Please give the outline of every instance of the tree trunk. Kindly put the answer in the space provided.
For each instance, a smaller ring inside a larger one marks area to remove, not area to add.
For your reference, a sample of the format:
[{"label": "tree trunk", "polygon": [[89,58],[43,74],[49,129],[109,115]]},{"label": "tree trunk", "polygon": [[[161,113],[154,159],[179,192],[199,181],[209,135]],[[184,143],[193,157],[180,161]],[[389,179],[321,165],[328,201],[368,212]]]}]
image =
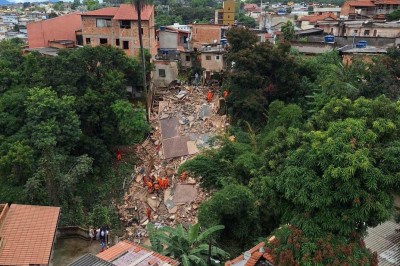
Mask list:
[{"label": "tree trunk", "polygon": [[146,104],[146,108],[147,106],[147,89],[146,70],[145,53],[144,49],[142,35],[142,18],[141,20],[142,5],[140,0],[138,0],[135,8],[136,8],[138,15],[138,24],[139,38],[141,53],[142,62],[143,74],[143,80],[144,92],[144,96]]}]

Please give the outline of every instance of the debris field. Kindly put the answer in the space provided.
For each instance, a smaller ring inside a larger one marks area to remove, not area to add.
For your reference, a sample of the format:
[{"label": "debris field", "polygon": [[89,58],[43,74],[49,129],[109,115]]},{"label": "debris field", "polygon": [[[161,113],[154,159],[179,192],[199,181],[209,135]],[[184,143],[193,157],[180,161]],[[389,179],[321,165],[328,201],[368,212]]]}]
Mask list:
[{"label": "debris field", "polygon": [[[225,115],[219,115],[224,112],[224,99],[218,86],[176,86],[165,88],[157,88],[154,97],[150,121],[152,128],[150,135],[145,141],[134,148],[140,162],[135,166],[135,170],[131,177],[131,181],[121,203],[118,207],[120,218],[125,226],[126,230],[124,237],[140,244],[147,239],[146,224],[152,222],[157,227],[166,225],[171,226],[178,224],[193,224],[197,222],[197,211],[200,203],[206,200],[209,195],[200,188],[196,178],[184,174],[178,177],[177,172],[180,165],[203,150],[210,148],[209,138],[224,133],[227,124]],[[168,188],[151,190],[146,185],[151,178],[168,178],[169,182]],[[213,92],[214,96],[210,102],[206,96],[209,91]]]}]

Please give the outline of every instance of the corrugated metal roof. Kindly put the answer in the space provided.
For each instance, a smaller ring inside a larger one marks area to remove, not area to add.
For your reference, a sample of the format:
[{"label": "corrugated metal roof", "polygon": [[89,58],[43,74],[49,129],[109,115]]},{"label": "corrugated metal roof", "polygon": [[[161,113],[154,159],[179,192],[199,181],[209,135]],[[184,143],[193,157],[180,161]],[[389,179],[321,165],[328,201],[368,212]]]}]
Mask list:
[{"label": "corrugated metal roof", "polygon": [[70,264],[68,265],[71,266],[114,266],[114,264],[99,258],[96,256],[91,254],[87,254],[81,257],[77,260]]},{"label": "corrugated metal roof", "polygon": [[388,221],[376,227],[367,229],[368,234],[365,238],[366,247],[370,249],[378,254],[379,266],[391,266],[400,265],[400,225],[392,221]]}]

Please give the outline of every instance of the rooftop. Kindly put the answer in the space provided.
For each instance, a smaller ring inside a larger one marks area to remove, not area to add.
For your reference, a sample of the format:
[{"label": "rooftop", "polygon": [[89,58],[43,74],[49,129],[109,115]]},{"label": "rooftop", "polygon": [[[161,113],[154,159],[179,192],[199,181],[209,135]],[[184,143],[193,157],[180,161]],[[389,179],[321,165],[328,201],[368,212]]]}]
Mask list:
[{"label": "rooftop", "polygon": [[260,243],[236,258],[232,260],[225,263],[225,266],[255,266],[259,261],[263,261],[268,265],[273,265],[273,259],[271,255],[267,249],[265,249],[265,242]]},{"label": "rooftop", "polygon": [[0,250],[0,265],[19,265],[19,266],[35,264],[42,265],[47,265],[49,261],[54,239],[60,211],[60,207],[39,206],[12,204],[9,208],[5,207],[0,215],[0,236],[3,241]]},{"label": "rooftop", "polygon": [[375,7],[375,4],[373,2],[369,1],[348,1],[344,3],[350,5],[348,6],[363,7]]},{"label": "rooftop", "polygon": [[337,16],[333,13],[329,12],[318,15],[314,15],[304,16],[299,19],[299,21],[309,21],[310,23],[314,23],[318,21],[329,20],[336,20],[337,18]]},{"label": "rooftop", "polygon": [[178,262],[168,257],[159,254],[134,243],[129,241],[125,240],[98,254],[97,257],[112,263],[113,265],[120,266],[146,266],[167,265],[174,266],[179,264]]},{"label": "rooftop", "polygon": [[382,54],[387,53],[387,49],[385,48],[380,47],[368,46],[364,48],[358,48],[354,47],[351,45],[345,45],[347,46],[343,47],[340,49],[343,54]]},{"label": "rooftop", "polygon": [[388,221],[383,223],[376,227],[367,229],[368,234],[365,238],[365,243],[367,248],[372,249],[370,250],[378,253],[379,266],[389,266],[400,265],[400,225],[392,221]]},{"label": "rooftop", "polygon": [[114,266],[114,264],[99,258],[94,255],[90,254],[87,254],[81,257],[77,260],[70,264],[68,265],[71,266]]},{"label": "rooftop", "polygon": [[[87,12],[82,14],[82,16],[94,16],[113,17],[113,19],[118,20],[138,20],[138,17],[137,12],[133,5],[129,4],[122,4],[118,7],[108,7],[92,11]],[[142,11],[142,20],[149,20],[152,14],[154,9],[154,5],[146,5]]]}]

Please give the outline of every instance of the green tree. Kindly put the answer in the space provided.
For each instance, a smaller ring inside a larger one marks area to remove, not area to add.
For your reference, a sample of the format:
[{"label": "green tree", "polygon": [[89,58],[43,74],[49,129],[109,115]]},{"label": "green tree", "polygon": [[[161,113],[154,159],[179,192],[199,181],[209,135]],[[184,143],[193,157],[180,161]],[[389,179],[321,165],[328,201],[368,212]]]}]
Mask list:
[{"label": "green tree", "polygon": [[259,235],[261,231],[259,220],[259,210],[256,199],[251,190],[244,186],[240,185],[228,185],[216,193],[215,193],[211,199],[201,204],[198,216],[199,222],[207,227],[214,226],[220,224],[224,224],[225,228],[221,235],[221,239],[224,242],[234,242],[239,248],[244,248],[253,243]]},{"label": "green tree", "polygon": [[365,246],[364,242],[353,238],[349,240],[345,238],[339,238],[330,234],[315,239],[304,236],[303,232],[297,228],[292,226],[283,226],[273,232],[273,236],[267,245],[271,250],[274,261],[274,265],[345,265],[359,265],[378,266],[377,253],[371,255],[369,251]]},{"label": "green tree", "polygon": [[71,9],[75,10],[81,5],[81,1],[79,0],[74,0],[72,4],[71,5]]},{"label": "green tree", "polygon": [[148,132],[150,128],[146,118],[146,112],[144,108],[140,105],[135,108],[128,101],[118,100],[111,106],[117,118],[118,122],[118,127],[120,134],[122,137],[123,144],[133,144],[143,140],[145,136]]},{"label": "green tree", "polygon": [[290,41],[294,39],[295,35],[294,25],[291,20],[288,20],[281,28],[282,33],[285,40]]},{"label": "green tree", "polygon": [[[149,223],[148,230],[150,233],[150,239],[152,248],[157,252],[171,257],[180,261],[185,266],[198,265],[207,266],[207,257],[209,250],[209,243],[212,239],[212,236],[217,232],[225,228],[223,225],[217,225],[209,228],[202,232],[200,230],[200,224],[191,225],[190,224],[186,230],[181,224],[174,228],[165,226],[158,229],[155,229],[153,225]],[[229,258],[229,254],[215,246],[211,246],[211,257],[216,258],[225,259]]]},{"label": "green tree", "polygon": [[56,2],[53,6],[54,10],[59,11],[64,11],[64,3],[63,1],[60,1]]},{"label": "green tree", "polygon": [[386,18],[388,21],[392,21],[399,20],[400,18],[400,9],[398,9],[388,14],[386,14]]},{"label": "green tree", "polygon": [[[392,162],[397,155],[398,147],[397,103],[391,103],[387,98],[381,97],[374,100],[360,98],[353,102],[346,99],[333,99],[310,121],[315,126],[304,133],[297,145],[292,148],[283,162],[282,171],[273,177],[273,185],[278,194],[282,196],[287,207],[284,213],[282,222],[297,226],[303,231],[306,236],[320,236],[331,233],[337,236],[349,237],[354,231],[362,235],[368,226],[375,226],[389,218],[392,213],[393,206],[391,192],[399,181],[398,167],[389,166],[388,162]],[[289,135],[286,140],[294,138]]]},{"label": "green tree", "polygon": [[257,23],[255,19],[251,17],[244,14],[245,13],[240,12],[237,19],[237,22],[248,28],[255,28],[257,25]]},{"label": "green tree", "polygon": [[82,3],[82,4],[86,6],[89,11],[95,10],[101,8],[101,6],[98,0],[83,0]]}]

